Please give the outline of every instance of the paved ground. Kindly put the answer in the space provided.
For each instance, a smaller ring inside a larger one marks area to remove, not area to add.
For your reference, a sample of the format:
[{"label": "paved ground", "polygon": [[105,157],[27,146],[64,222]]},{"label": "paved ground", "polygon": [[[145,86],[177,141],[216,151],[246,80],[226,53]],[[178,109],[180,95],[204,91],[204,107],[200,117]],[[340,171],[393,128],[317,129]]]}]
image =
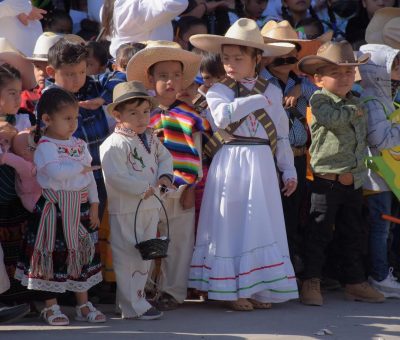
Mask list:
[{"label": "paved ground", "polygon": [[[104,305],[100,306],[110,319],[106,324],[96,325],[77,322],[73,321],[71,326],[58,328],[47,326],[38,319],[25,319],[14,325],[0,326],[0,340],[24,339],[35,340],[57,339],[94,340],[134,339],[132,340],[183,339],[193,340],[200,339],[231,340],[249,339],[253,340],[276,339],[344,339],[348,340],[383,339],[400,339],[400,300],[389,300],[382,304],[369,304],[344,301],[342,292],[331,292],[325,294],[325,305],[321,307],[306,307],[295,301],[288,303],[274,306],[272,310],[259,310],[251,312],[235,312],[229,311],[217,302],[208,303],[188,301],[178,310],[165,313],[163,319],[156,321],[149,321],[121,320],[114,314],[112,305]],[[313,334],[323,328],[328,328],[334,335],[317,336]],[[73,308],[64,308],[68,315],[73,316]]]}]

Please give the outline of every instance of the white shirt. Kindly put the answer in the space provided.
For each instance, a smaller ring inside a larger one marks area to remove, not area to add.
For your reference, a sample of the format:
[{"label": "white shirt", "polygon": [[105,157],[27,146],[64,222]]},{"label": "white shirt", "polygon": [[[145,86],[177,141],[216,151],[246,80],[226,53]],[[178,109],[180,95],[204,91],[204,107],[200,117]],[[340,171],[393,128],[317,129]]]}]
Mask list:
[{"label": "white shirt", "polygon": [[91,166],[92,158],[89,152],[86,142],[73,136],[68,140],[59,140],[43,136],[39,141],[38,145],[34,154],[34,162],[37,168],[37,181],[43,189],[48,189],[70,191],[80,191],[85,188],[88,188],[89,194],[89,202],[99,202],[96,183],[94,179],[93,172],[81,173],[85,166]]},{"label": "white shirt", "polygon": [[119,46],[124,43],[135,42],[140,42],[150,40],[173,40],[173,30],[171,21],[177,16],[181,14],[188,6],[188,0],[115,0],[113,19],[115,32],[111,40],[110,53],[114,58]]},{"label": "white shirt", "polygon": [[5,0],[0,2],[0,36],[5,38],[17,49],[27,56],[31,56],[33,52],[36,41],[42,33],[42,27],[39,20],[29,21],[28,27],[22,24],[17,17],[20,13],[30,14],[32,7],[31,2],[27,0]]}]

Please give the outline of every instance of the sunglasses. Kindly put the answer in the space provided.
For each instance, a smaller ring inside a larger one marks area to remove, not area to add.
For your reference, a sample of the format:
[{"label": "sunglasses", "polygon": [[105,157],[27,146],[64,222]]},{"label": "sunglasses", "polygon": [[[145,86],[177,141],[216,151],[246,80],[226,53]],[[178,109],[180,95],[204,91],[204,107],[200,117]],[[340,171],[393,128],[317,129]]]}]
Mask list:
[{"label": "sunglasses", "polygon": [[290,57],[284,58],[280,57],[273,60],[273,61],[269,66],[275,67],[285,65],[292,65],[297,63],[298,61],[299,60],[295,57]]}]

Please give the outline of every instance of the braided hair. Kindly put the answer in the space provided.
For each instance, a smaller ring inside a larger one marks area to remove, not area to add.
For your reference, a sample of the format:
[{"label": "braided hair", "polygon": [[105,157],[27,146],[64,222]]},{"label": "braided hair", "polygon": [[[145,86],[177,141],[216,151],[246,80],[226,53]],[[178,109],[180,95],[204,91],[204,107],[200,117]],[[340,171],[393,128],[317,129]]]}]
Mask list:
[{"label": "braided hair", "polygon": [[34,142],[37,144],[42,135],[42,118],[44,114],[51,116],[56,115],[59,110],[65,106],[71,105],[78,106],[78,103],[75,97],[70,93],[58,87],[53,87],[43,92],[43,93],[37,104],[36,108],[37,114],[37,124],[35,129],[34,138]]},{"label": "braided hair", "polygon": [[[297,28],[299,25],[295,23],[293,17],[289,12],[288,8],[283,4],[283,0],[282,3],[281,10],[282,14],[282,18],[283,20],[287,20],[293,28]],[[311,5],[310,5],[308,9],[308,11],[311,17],[319,21],[320,20],[318,16]]]}]

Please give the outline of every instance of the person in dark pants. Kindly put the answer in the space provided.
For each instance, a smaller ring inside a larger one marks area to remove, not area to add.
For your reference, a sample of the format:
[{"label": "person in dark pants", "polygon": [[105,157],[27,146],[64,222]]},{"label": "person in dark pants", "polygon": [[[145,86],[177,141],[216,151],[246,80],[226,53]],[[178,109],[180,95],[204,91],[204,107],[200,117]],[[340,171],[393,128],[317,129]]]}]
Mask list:
[{"label": "person in dark pants", "polygon": [[335,233],[340,242],[342,250],[342,268],[346,299],[369,302],[383,302],[385,297],[366,282],[363,258],[364,231],[362,220],[362,185],[367,172],[364,162],[367,150],[367,114],[360,99],[351,93],[355,78],[355,66],[368,62],[369,54],[363,54],[356,61],[350,44],[346,41],[341,42],[327,42],[318,49],[316,56],[307,56],[300,60],[298,67],[301,72],[312,75],[323,88],[314,93],[310,100],[313,118],[311,125],[312,142],[310,147],[311,165],[314,175],[311,193],[310,221],[306,231],[305,244],[305,269],[303,275],[304,280],[299,298],[303,304],[321,306],[323,301],[320,289],[320,280],[325,259],[325,252]]}]

